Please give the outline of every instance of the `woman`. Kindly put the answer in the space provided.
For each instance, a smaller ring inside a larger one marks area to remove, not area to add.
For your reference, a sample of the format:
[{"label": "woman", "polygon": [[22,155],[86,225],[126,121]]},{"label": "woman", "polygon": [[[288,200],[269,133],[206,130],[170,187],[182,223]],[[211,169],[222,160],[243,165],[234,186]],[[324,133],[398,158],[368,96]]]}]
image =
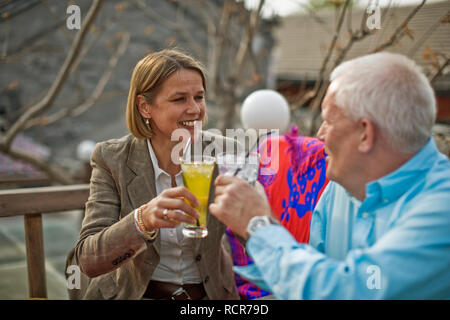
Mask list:
[{"label": "woman", "polygon": [[[209,234],[206,239],[195,239],[185,238],[182,233],[183,223],[193,223],[193,218],[198,217],[198,212],[189,206],[184,199],[195,205],[198,200],[184,187],[180,166],[171,161],[172,148],[180,142],[171,140],[172,131],[181,128],[186,129],[193,135],[195,121],[204,121],[206,112],[205,97],[206,86],[204,72],[201,64],[189,56],[176,50],[162,50],[148,55],[136,64],[131,80],[126,112],[127,124],[131,134],[122,138],[99,143],[94,150],[91,158],[92,172],[89,198],[79,239],[68,261],[73,257],[83,273],[89,277],[83,279],[80,291],[70,293],[71,297],[91,299],[240,299],[235,287],[231,259],[220,242],[226,227],[209,214],[207,224]],[[214,143],[225,143],[225,137],[214,136]]]}]

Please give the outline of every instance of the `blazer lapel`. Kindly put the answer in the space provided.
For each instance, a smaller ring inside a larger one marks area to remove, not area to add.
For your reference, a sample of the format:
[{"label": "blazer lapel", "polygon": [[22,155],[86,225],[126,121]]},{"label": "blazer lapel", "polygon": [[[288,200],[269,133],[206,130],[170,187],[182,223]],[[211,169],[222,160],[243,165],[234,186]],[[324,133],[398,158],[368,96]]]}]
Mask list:
[{"label": "blazer lapel", "polygon": [[[131,178],[127,186],[127,191],[130,201],[134,208],[137,208],[146,203],[155,197],[156,197],[156,190],[154,173],[154,169],[151,161],[146,139],[134,139],[131,145],[127,161],[127,165],[134,174]],[[160,250],[160,236],[159,233],[153,244],[158,254]]]}]

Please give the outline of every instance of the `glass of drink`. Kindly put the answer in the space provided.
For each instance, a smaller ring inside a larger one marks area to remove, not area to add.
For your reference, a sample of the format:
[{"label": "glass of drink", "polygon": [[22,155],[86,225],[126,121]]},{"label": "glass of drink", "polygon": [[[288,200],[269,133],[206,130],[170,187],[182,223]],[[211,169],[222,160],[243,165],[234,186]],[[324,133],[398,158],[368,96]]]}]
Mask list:
[{"label": "glass of drink", "polygon": [[250,152],[246,154],[244,153],[224,153],[217,155],[217,162],[220,174],[224,174],[226,176],[236,176],[248,182],[253,185],[258,177],[259,165],[260,157],[259,153],[255,152]]},{"label": "glass of drink", "polygon": [[183,173],[184,185],[196,196],[200,203],[199,207],[193,207],[200,213],[200,217],[195,225],[184,224],[183,233],[184,235],[191,238],[204,238],[208,235],[208,231],[206,225],[207,210],[210,187],[215,164],[215,158],[204,156],[202,158],[193,160],[189,159],[181,159],[181,168]]}]

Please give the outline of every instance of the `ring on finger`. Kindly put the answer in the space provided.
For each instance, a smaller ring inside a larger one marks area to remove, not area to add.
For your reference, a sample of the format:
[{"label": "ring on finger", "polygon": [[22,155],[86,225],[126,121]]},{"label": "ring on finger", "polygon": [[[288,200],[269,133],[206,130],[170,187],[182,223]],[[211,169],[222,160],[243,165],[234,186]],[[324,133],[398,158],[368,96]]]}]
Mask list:
[{"label": "ring on finger", "polygon": [[169,220],[168,214],[168,210],[166,207],[163,211],[163,219],[165,220]]}]

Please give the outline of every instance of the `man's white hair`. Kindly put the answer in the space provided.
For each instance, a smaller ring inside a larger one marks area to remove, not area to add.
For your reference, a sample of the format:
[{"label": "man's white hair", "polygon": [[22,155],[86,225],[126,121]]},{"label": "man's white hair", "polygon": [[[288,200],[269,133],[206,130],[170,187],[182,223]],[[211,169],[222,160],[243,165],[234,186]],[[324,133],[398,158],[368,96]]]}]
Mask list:
[{"label": "man's white hair", "polygon": [[389,140],[394,148],[401,152],[412,153],[419,151],[427,142],[432,134],[431,130],[436,118],[436,102],[434,92],[429,82],[417,64],[412,60],[403,55],[385,52],[381,52],[360,57],[345,62],[334,69],[330,76],[330,80],[339,82],[335,93],[335,104],[342,109],[354,120],[368,118],[375,123]]}]

